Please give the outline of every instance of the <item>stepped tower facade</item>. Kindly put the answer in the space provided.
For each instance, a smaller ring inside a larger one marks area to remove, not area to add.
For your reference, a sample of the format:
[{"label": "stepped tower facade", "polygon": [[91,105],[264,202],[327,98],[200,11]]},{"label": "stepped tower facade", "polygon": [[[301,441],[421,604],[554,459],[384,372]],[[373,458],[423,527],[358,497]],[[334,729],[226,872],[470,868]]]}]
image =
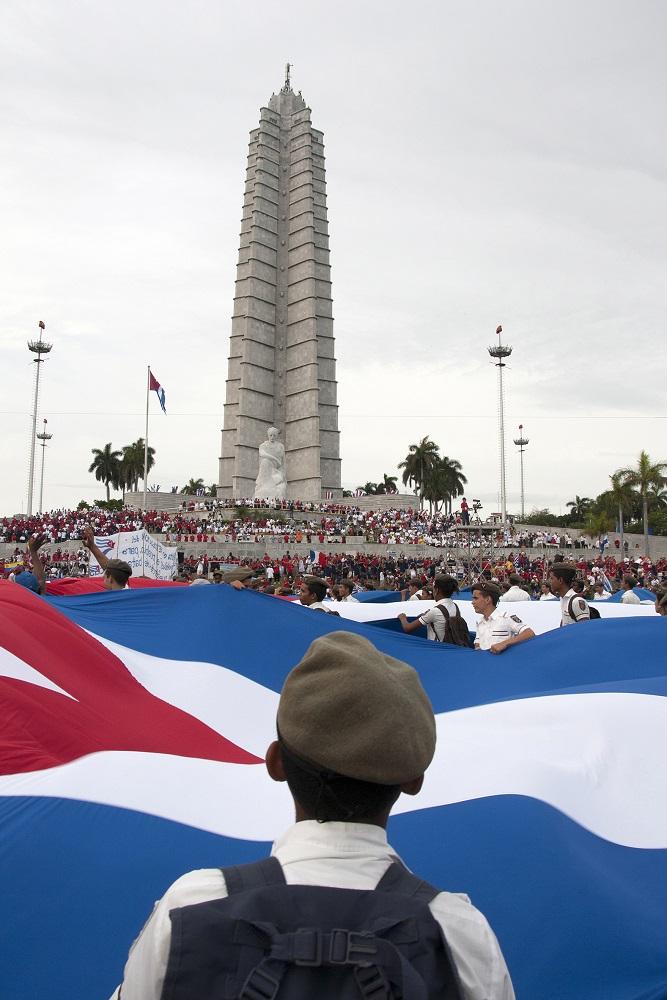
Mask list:
[{"label": "stepped tower facade", "polygon": [[218,496],[229,498],[253,497],[258,473],[258,450],[271,426],[277,428],[284,447],[288,498],[315,500],[342,496],[326,187],[323,133],[312,127],[310,110],[301,95],[292,91],[288,65],[284,86],[260,112],[259,126],[251,131],[230,343],[219,476]]}]

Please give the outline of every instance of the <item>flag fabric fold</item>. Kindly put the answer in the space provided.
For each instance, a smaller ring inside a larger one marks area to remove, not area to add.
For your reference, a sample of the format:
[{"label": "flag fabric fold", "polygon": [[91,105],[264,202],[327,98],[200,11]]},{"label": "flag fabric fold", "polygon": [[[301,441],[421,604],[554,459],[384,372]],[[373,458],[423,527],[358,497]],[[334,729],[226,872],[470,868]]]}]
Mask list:
[{"label": "flag fabric fold", "polygon": [[0,584],[0,805],[3,912],[0,981],[11,1000],[108,996],[119,981],[129,946],[158,897],[177,876],[190,869],[239,863],[266,855],[271,841],[291,820],[291,803],[284,786],[270,782],[261,761],[275,733],[275,712],[282,681],[313,639],[340,627],[366,636],[385,652],[414,664],[437,713],[438,749],[420,797],[400,799],[388,836],[411,869],[448,890],[466,892],[488,918],[500,941],[520,1000],[657,1000],[667,992],[667,670],[657,651],[664,646],[663,618],[625,617],[549,632],[498,657],[439,644],[322,614],[271,597],[225,587],[163,588],[40,599],[10,583]]}]

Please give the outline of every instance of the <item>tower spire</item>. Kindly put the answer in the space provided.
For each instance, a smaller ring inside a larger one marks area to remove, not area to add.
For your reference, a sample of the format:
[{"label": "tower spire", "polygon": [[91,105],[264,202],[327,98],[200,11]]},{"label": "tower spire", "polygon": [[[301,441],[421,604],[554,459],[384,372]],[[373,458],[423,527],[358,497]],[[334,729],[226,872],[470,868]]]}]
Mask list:
[{"label": "tower spire", "polygon": [[285,81],[283,89],[283,92],[289,92],[292,88],[291,89],[290,72],[292,65],[287,61],[285,69]]}]

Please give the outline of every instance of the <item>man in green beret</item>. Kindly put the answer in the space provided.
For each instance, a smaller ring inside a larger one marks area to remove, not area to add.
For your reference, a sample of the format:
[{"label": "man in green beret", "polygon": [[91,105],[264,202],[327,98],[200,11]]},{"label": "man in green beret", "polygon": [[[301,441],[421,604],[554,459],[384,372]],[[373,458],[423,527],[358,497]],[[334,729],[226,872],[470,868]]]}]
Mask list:
[{"label": "man in green beret", "polygon": [[[267,866],[286,889],[306,886],[363,891],[382,900],[381,913],[391,906],[387,889],[376,888],[382,879],[407,876],[385,835],[389,815],[400,794],[418,795],[436,749],[436,724],[432,707],[414,668],[383,653],[359,635],[338,631],[315,640],[284,682],[277,713],[277,737],[267,749],[266,768],[273,781],[286,782],[294,803],[295,823],[272,846],[272,861],[245,867],[262,872],[255,887],[260,891],[277,884],[267,877]],[[225,907],[239,904],[239,870],[205,869],[182,876],[160,900],[130,953],[122,987],[122,1000],[160,1000],[164,997],[236,996],[226,973],[220,971],[220,951],[226,954],[247,937],[246,920],[233,935],[234,945],[224,938],[232,926]],[[500,947],[485,918],[465,896],[426,887],[420,918],[434,928],[437,954],[446,954],[445,969],[438,965],[438,996],[475,1000],[514,1000],[513,987]],[[268,977],[259,984],[270,992],[252,992],[249,976],[241,996],[281,996]],[[267,973],[275,974],[275,957],[287,954],[284,934],[268,958]],[[227,984],[226,991],[202,992],[210,970],[211,981]],[[313,938],[309,923],[292,937]],[[443,991],[446,978],[454,984],[450,992]],[[370,963],[366,960],[355,975],[361,975]],[[373,996],[395,996],[393,992],[375,992]],[[426,886],[407,874],[415,886]],[[192,920],[201,933],[192,934]],[[270,921],[267,914],[252,919]]]}]

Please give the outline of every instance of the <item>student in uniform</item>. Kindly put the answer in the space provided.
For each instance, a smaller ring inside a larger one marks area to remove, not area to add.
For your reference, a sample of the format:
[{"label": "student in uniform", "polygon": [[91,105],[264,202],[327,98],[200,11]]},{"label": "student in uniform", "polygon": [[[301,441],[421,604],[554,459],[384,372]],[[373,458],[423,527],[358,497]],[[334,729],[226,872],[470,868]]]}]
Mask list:
[{"label": "student in uniform", "polygon": [[590,610],[585,599],[577,594],[572,585],[577,575],[577,568],[574,564],[562,562],[555,562],[551,568],[548,579],[552,592],[561,599],[561,626],[563,626],[590,619]]},{"label": "student in uniform", "polygon": [[476,613],[483,615],[477,625],[477,632],[475,642],[475,649],[487,650],[495,654],[501,653],[511,646],[535,637],[535,632],[516,615],[499,610],[497,606],[501,595],[500,587],[483,579],[472,586],[472,605]]},{"label": "student in uniform", "polygon": [[[399,857],[387,841],[386,824],[399,794],[417,795],[435,751],[436,731],[433,709],[414,669],[378,650],[366,638],[339,630],[314,641],[284,683],[277,711],[277,737],[266,752],[266,767],[273,781],[286,782],[294,802],[296,822],[273,844],[270,881],[263,865],[264,877],[274,887],[276,868],[289,900],[292,887],[303,895],[306,886],[349,890],[373,890]],[[250,931],[225,919],[227,896],[234,896],[240,870],[213,868],[188,872],[171,886],[156,906],[129,954],[121,990],[114,991],[112,1000],[161,1000],[168,997],[238,996],[225,975],[229,949],[236,944],[236,968],[244,956],[238,951]],[[458,988],[448,994],[464,1000],[514,1000],[514,991],[501,949],[487,921],[465,895],[433,890],[424,917],[441,928]],[[276,997],[278,982],[265,975],[261,989],[243,989],[242,996]],[[358,974],[360,982],[376,939],[369,936]],[[362,995],[386,996],[389,991],[375,984]],[[411,940],[415,940],[419,924],[411,920]],[[253,971],[246,981],[248,988],[255,978]]]},{"label": "student in uniform", "polygon": [[[446,627],[446,620],[444,615],[434,607],[430,609],[411,622],[403,612],[398,617],[404,632],[408,633],[416,631],[423,626],[427,626],[427,639],[442,642],[444,639]],[[441,575],[435,578],[433,588],[435,603],[445,608],[449,615],[455,616],[459,613],[456,603],[452,599],[452,595],[458,591],[458,583],[453,577]]]}]

